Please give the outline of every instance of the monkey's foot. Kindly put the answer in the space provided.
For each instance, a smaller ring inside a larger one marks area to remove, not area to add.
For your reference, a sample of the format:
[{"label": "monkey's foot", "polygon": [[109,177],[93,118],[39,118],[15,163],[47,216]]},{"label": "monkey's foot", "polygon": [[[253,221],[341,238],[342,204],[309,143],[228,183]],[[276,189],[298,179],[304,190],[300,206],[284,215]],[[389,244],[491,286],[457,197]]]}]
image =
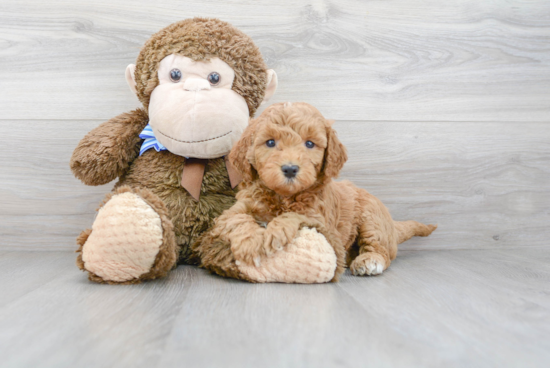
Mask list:
[{"label": "monkey's foot", "polygon": [[238,270],[248,279],[252,281],[261,283],[270,282],[293,283],[325,283],[331,281],[335,275],[337,264],[337,258],[333,247],[329,244],[324,235],[318,233],[315,228],[302,228],[292,242],[288,243],[284,250],[279,251],[273,254],[269,257],[262,258],[259,267],[237,263]]},{"label": "monkey's foot", "polygon": [[78,257],[77,264],[82,270],[88,271],[90,280],[102,283],[137,283],[143,280],[152,279],[165,276],[176,263],[176,247],[172,224],[167,215],[167,211],[163,203],[156,195],[145,189],[133,189],[129,187],[121,187],[107,197],[97,216],[91,230],[85,230],[77,240],[81,253]]}]

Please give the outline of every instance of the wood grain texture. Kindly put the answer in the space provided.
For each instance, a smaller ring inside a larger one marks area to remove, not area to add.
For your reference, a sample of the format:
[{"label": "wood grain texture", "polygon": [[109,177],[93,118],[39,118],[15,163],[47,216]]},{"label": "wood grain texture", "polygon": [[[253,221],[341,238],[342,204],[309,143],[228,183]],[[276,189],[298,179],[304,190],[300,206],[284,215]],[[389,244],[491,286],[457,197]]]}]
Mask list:
[{"label": "wood grain texture", "polygon": [[[172,328],[174,319],[185,298],[185,273],[172,273],[168,279],[131,288],[106,288],[102,285],[89,283],[85,275],[76,268],[74,253],[62,252],[64,265],[54,265],[49,261],[60,254],[56,252],[28,252],[19,258],[30,272],[22,275],[11,284],[3,280],[1,286],[9,291],[27,283],[33,272],[51,273],[55,270],[56,276],[48,282],[38,282],[35,290],[13,298],[10,293],[0,295],[0,318],[2,325],[0,367],[29,367],[39,365],[43,367],[101,367],[106,361],[117,361],[116,366],[123,367],[139,366],[148,367],[161,356],[163,341]],[[123,337],[125,341],[121,344],[116,343],[117,337]]]},{"label": "wood grain texture", "polygon": [[[339,283],[319,285],[250,284],[221,278],[191,266],[180,266],[166,279],[139,285],[115,286],[92,284],[74,265],[75,254],[68,252],[0,252],[0,260],[7,255],[11,262],[30,271],[11,278],[12,268],[0,267],[0,367],[162,367],[182,364],[186,367],[358,367],[546,367],[550,359],[550,265],[540,259],[550,259],[550,251],[546,249],[523,249],[518,257],[518,250],[471,250],[428,252],[400,251],[397,259],[383,275],[374,277],[356,277],[346,274]],[[34,278],[39,273],[46,275],[43,280]]]},{"label": "wood grain texture", "polygon": [[45,247],[51,249],[75,249],[76,237],[83,229],[91,227],[97,209],[104,196],[109,193],[113,184],[95,187],[86,186],[73,176],[69,167],[69,162],[72,152],[80,140],[90,130],[100,123],[96,121],[56,122],[39,120],[31,121],[0,121],[0,127],[10,131],[10,138],[5,144],[3,153],[0,157],[0,167],[3,171],[0,194],[0,247],[12,249],[22,246],[32,249]]},{"label": "wood grain texture", "polygon": [[334,125],[349,151],[350,159],[341,176],[349,179],[378,197],[383,201],[397,220],[415,219],[427,223],[438,223],[440,228],[428,238],[414,238],[401,246],[407,249],[485,248],[489,249],[506,246],[516,247],[548,245],[550,214],[550,123],[421,123],[353,122],[338,122]]},{"label": "wood grain texture", "polygon": [[[351,275],[340,285],[351,297],[367,308],[374,318],[384,319],[389,325],[397,327],[402,334],[411,336],[414,341],[429,345],[441,360],[439,366],[447,366],[446,359],[453,361],[455,366],[470,367],[494,367],[505,366],[528,367],[542,367],[548,364],[550,357],[550,325],[549,292],[550,268],[537,261],[538,257],[549,253],[548,248],[539,250],[503,251],[401,252],[390,270],[384,277],[368,283]],[[528,331],[524,329],[525,323],[539,321],[539,329]],[[396,294],[396,290],[407,291]]]},{"label": "wood grain texture", "polygon": [[[415,238],[403,245],[404,249],[454,249],[547,246],[550,233],[550,123],[414,123],[339,121],[334,126],[351,156],[340,177],[351,180],[381,199],[397,220],[415,219],[423,222],[439,224],[439,229],[428,238]],[[112,186],[87,187],[72,176],[68,163],[73,149],[86,132],[98,125],[100,121],[0,121],[0,131],[10,130],[11,139],[5,143],[0,165],[3,172],[0,195],[0,249],[74,249],[76,236],[84,229],[91,227],[97,207]]]},{"label": "wood grain texture", "polygon": [[338,120],[336,127],[349,150],[350,160],[341,174],[384,200],[396,219],[413,219],[440,224],[440,229],[429,238],[410,240],[406,249],[454,249],[547,246],[550,200],[549,148],[550,132],[550,41],[549,1],[446,1],[334,1],[190,1],[160,0],[153,5],[148,1],[59,1],[5,0],[0,5],[0,126],[4,136],[0,166],[0,249],[74,249],[75,236],[93,223],[96,207],[113,185],[86,187],[73,177],[67,165],[73,149],[83,136],[102,121],[139,105],[126,86],[123,75],[126,65],[135,59],[142,44],[152,33],[177,20],[195,16],[215,16],[231,22],[254,38],[269,64],[279,73],[280,87],[274,101],[301,100],[314,104],[328,117]]},{"label": "wood grain texture", "polygon": [[44,2],[29,0],[4,0],[0,5],[0,107],[4,119],[106,119],[137,106],[137,100],[130,93],[123,76],[126,65],[135,61],[141,45],[151,34],[174,21],[195,16],[219,17],[232,23],[253,37],[270,65],[279,73],[280,87],[274,101],[307,101],[319,107],[322,112],[339,120],[443,121],[550,121],[550,103],[548,88],[550,81],[550,5],[549,1],[455,0],[442,2],[434,0],[406,1],[307,0],[303,1],[281,0],[267,2],[251,1],[193,1],[161,0],[154,3],[144,0],[105,1],[67,0]]}]

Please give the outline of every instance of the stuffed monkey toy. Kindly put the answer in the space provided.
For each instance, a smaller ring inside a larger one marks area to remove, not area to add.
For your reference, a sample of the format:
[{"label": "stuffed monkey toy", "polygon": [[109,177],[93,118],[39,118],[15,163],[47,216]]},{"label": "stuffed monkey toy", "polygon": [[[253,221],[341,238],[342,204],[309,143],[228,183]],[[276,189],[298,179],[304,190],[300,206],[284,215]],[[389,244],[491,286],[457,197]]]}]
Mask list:
[{"label": "stuffed monkey toy", "polygon": [[[70,166],[75,176],[88,185],[102,185],[119,178],[113,190],[102,203],[91,229],[84,230],[76,240],[79,246],[77,264],[94,282],[130,284],[166,276],[178,263],[195,264],[199,262],[191,246],[213,223],[214,219],[235,203],[236,186],[240,180],[239,174],[225,159],[231,148],[239,138],[262,101],[267,101],[275,91],[278,82],[275,72],[267,69],[259,50],[248,36],[227,23],[216,19],[194,18],[175,23],[153,35],[144,45],[134,65],[128,65],[125,78],[144,107],[117,116],[95,128],[82,139],[72,155]],[[226,275],[256,282],[276,281],[291,282],[325,282],[330,280],[336,266],[334,254],[327,252],[326,238],[310,228],[307,237],[295,238],[297,247],[305,247],[310,252],[301,260],[300,267],[311,267],[310,277],[305,280],[293,278],[292,273],[281,260],[284,251],[275,259],[259,260],[257,267],[240,268],[226,251],[210,254],[224,260]],[[323,271],[318,273],[320,259]]]}]

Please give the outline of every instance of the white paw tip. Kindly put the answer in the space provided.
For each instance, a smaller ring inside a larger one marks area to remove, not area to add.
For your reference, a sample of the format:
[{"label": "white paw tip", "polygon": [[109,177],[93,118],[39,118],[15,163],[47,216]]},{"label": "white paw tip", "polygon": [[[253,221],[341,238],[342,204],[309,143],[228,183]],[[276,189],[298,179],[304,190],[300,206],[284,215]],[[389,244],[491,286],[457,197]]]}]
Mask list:
[{"label": "white paw tip", "polygon": [[367,268],[368,272],[366,272],[370,275],[377,275],[381,274],[384,269],[381,264],[375,261],[376,262],[372,262],[369,264],[367,264]]},{"label": "white paw tip", "polygon": [[260,257],[256,257],[255,259],[254,257],[254,263],[256,267],[260,267]]},{"label": "white paw tip", "polygon": [[352,269],[352,273],[355,275],[378,275],[384,272],[384,263],[374,259],[370,259],[359,263],[363,263],[360,265],[356,264]]},{"label": "white paw tip", "polygon": [[383,271],[383,265],[380,263],[376,261],[371,261],[366,264],[367,272],[365,272],[369,275],[377,275],[382,273]]}]

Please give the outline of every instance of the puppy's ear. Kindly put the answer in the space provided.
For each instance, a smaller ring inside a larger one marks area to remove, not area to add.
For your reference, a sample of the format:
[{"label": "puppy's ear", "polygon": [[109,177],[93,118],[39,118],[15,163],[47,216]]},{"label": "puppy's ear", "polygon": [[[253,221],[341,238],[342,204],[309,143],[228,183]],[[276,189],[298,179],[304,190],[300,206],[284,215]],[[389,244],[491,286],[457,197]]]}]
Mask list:
[{"label": "puppy's ear", "polygon": [[337,177],[344,164],[347,160],[347,152],[345,147],[339,140],[336,135],[335,131],[331,126],[334,121],[329,121],[327,128],[327,147],[325,151],[325,155],[323,168],[323,172],[326,177],[333,178]]},{"label": "puppy's ear", "polygon": [[254,178],[253,173],[255,172],[250,161],[254,157],[248,157],[253,154],[252,147],[257,121],[255,119],[250,121],[248,126],[237,143],[233,147],[229,155],[229,161],[243,176],[243,181],[252,181]]}]

